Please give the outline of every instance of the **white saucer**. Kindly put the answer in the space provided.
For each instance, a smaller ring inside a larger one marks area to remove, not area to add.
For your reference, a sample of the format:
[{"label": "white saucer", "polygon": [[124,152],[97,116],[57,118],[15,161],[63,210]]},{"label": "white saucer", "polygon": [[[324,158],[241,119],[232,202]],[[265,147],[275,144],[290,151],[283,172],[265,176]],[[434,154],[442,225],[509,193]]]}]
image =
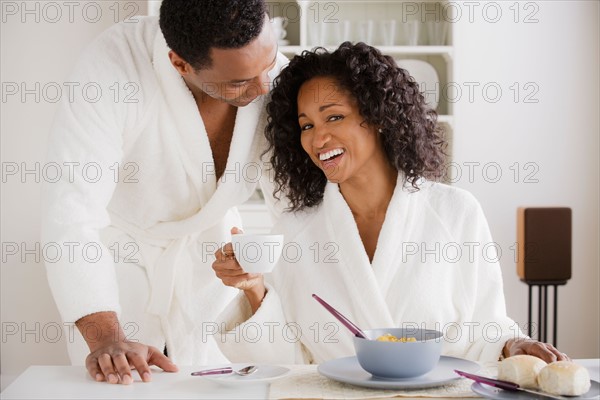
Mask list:
[{"label": "white saucer", "polygon": [[283,46],[287,46],[291,43],[290,42],[289,40],[281,39],[283,40],[278,40],[278,45]]},{"label": "white saucer", "polygon": [[453,370],[457,369],[473,373],[477,372],[480,368],[479,364],[471,361],[458,358],[442,356],[434,369],[428,373],[414,378],[396,379],[384,379],[375,377],[361,368],[356,356],[352,356],[328,361],[323,363],[318,366],[318,372],[323,375],[331,379],[341,382],[364,387],[384,389],[416,389],[440,386],[455,380],[462,379]]},{"label": "white saucer", "polygon": [[[484,397],[492,399],[503,400],[517,400],[524,399],[522,400],[539,399],[549,399],[541,395],[537,396],[526,392],[512,391],[508,391],[481,384],[477,382],[474,382],[471,387],[472,391]],[[580,396],[570,396],[569,399],[577,400],[582,399],[598,399],[600,395],[600,385],[597,381],[591,380],[591,388],[587,393]]]},{"label": "white saucer", "polygon": [[[202,378],[216,382],[225,385],[245,385],[249,384],[270,382],[283,377],[289,373],[290,369],[284,367],[272,365],[257,365],[258,369],[252,374],[246,376],[242,376],[235,374],[211,375],[200,376]],[[234,369],[240,369],[247,366],[249,364],[234,364],[230,366]]]}]

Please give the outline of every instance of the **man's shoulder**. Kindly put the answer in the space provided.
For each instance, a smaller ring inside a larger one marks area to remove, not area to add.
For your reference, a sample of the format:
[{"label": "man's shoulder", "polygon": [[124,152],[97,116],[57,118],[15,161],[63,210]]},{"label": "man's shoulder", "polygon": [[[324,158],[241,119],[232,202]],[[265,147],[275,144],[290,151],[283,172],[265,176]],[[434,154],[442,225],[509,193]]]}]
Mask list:
[{"label": "man's shoulder", "polygon": [[120,22],[103,31],[88,47],[87,51],[98,51],[118,54],[118,57],[132,57],[136,55],[143,54],[151,55],[157,34],[160,34],[160,30],[157,17],[149,17],[141,16]]}]

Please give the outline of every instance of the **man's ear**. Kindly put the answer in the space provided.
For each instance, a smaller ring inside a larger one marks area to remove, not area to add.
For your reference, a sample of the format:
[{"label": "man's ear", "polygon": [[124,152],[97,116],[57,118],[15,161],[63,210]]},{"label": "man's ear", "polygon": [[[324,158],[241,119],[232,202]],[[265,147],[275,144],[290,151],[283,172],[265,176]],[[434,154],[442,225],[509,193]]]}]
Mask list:
[{"label": "man's ear", "polygon": [[193,69],[189,63],[188,63],[176,53],[174,51],[170,50],[168,54],[171,62],[174,67],[179,73],[179,74],[183,76],[187,75],[191,73]]}]

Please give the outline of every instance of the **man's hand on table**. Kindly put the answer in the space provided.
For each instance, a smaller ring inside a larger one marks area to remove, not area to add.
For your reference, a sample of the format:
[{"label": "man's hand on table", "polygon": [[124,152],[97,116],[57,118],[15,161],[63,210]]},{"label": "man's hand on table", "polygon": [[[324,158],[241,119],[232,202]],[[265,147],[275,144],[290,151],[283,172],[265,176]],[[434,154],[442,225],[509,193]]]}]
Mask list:
[{"label": "man's hand on table", "polygon": [[[136,342],[127,341],[115,313],[111,312],[101,312],[86,316],[77,321],[76,324],[90,348],[90,353],[86,359],[86,367],[91,377],[97,381],[104,381],[114,384],[118,383],[129,384],[133,382],[131,369],[136,369],[144,382],[151,381],[150,365],[154,365],[168,372],[177,372],[178,368],[157,348]],[[95,329],[88,329],[91,325]]]}]

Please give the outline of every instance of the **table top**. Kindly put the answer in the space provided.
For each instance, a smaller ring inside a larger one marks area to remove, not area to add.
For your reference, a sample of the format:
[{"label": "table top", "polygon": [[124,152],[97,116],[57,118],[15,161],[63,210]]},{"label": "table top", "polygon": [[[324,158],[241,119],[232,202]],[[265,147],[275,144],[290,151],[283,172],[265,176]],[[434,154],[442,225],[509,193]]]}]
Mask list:
[{"label": "table top", "polygon": [[[93,381],[83,366],[31,366],[0,394],[2,399],[80,399],[84,398],[105,399],[157,399],[164,398],[189,399],[267,399],[269,395],[269,389],[268,384],[262,383],[240,386],[225,386],[210,380],[190,376],[191,372],[205,368],[191,367],[181,367],[179,373],[168,373],[157,370],[153,372],[152,382],[144,384],[134,372],[134,383],[130,385],[113,385],[102,382]],[[589,370],[591,379],[600,380],[600,359],[573,360],[579,364],[584,366]],[[286,366],[293,370],[294,366]]]}]

